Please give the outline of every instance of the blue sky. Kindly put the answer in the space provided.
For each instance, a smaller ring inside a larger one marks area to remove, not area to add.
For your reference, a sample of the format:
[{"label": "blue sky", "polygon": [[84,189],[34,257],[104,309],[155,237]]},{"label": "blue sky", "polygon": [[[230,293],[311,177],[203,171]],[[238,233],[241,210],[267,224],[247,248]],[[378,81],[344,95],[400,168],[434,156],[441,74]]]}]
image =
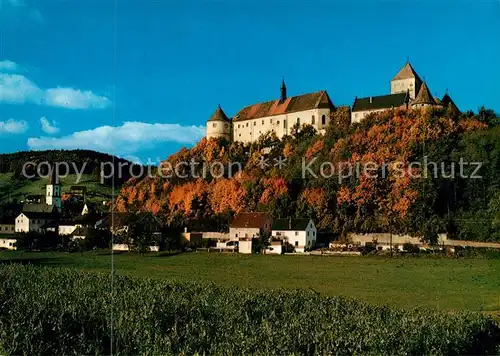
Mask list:
[{"label": "blue sky", "polygon": [[280,77],[285,76],[289,96],[326,88],[334,104],[352,104],[355,96],[383,95],[389,93],[389,81],[404,64],[407,57],[433,93],[442,96],[447,88],[461,110],[477,109],[481,104],[500,112],[500,1],[274,1],[226,1],[46,0],[0,0],[0,153],[31,149],[88,148],[142,161],[163,159],[183,146],[191,146],[203,136],[205,122],[220,103],[230,117],[243,106],[279,97]]}]

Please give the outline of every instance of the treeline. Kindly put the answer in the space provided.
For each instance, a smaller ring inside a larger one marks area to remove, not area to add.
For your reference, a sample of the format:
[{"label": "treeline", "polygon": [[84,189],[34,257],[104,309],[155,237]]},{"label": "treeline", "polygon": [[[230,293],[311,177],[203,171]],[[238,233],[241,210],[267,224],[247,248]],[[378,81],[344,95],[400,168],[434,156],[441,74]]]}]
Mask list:
[{"label": "treeline", "polygon": [[[311,126],[293,127],[291,135],[279,140],[270,133],[251,144],[202,139],[193,149],[183,149],[168,158],[163,165],[164,169],[178,168],[175,173],[130,181],[122,189],[116,202],[117,210],[148,210],[159,215],[174,226],[196,229],[224,230],[234,213],[247,210],[268,212],[274,217],[312,217],[321,233],[341,235],[351,232],[393,232],[422,236],[431,241],[440,233],[448,232],[452,238],[485,241],[500,241],[500,139],[500,119],[493,111],[482,108],[478,113],[468,112],[460,114],[452,110],[440,109],[386,111],[368,116],[362,123],[330,126],[325,135],[318,135]],[[345,122],[349,111],[336,112],[334,122]],[[242,170],[238,172],[236,162],[241,164]],[[356,167],[361,167],[361,174],[357,174]]]},{"label": "treeline", "polygon": [[0,353],[9,355],[28,354],[35,355],[104,354],[130,355],[137,354],[205,354],[212,355],[243,354],[364,354],[432,354],[437,355],[498,354],[500,329],[491,318],[481,314],[465,313],[445,313],[429,310],[402,310],[374,306],[341,297],[323,297],[313,291],[300,291],[290,292],[218,287],[208,283],[179,283],[146,278],[136,279],[104,273],[100,274],[69,269],[45,268],[14,264],[0,267]]},{"label": "treeline", "polygon": [[67,163],[69,166],[59,165],[61,175],[68,175],[80,173],[93,176],[97,182],[101,179],[101,173],[104,177],[103,181],[105,185],[111,185],[113,181],[112,173],[117,172],[121,172],[121,174],[114,174],[115,184],[120,185],[127,181],[133,176],[139,175],[141,171],[141,166],[132,163],[125,159],[117,157],[107,154],[89,150],[49,150],[45,151],[26,151],[7,154],[0,154],[0,173],[13,173],[14,180],[26,180],[26,176],[31,176],[35,175],[34,179],[39,179],[40,174],[46,176],[51,168],[44,162],[47,162],[52,165],[55,163]]}]

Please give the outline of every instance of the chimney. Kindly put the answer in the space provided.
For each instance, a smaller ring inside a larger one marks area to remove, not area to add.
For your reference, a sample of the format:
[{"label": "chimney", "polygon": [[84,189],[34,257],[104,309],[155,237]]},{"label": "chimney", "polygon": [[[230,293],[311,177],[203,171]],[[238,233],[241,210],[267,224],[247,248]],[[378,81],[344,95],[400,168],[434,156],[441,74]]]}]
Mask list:
[{"label": "chimney", "polygon": [[370,103],[374,102],[373,101],[371,95],[369,101],[370,99]]}]

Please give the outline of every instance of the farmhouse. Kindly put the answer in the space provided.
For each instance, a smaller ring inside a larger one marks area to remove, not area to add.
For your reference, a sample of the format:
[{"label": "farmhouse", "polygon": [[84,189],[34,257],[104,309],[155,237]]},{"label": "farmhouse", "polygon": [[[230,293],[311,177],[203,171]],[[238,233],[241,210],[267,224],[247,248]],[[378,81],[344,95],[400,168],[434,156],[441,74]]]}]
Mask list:
[{"label": "farmhouse", "polygon": [[258,213],[244,212],[237,215],[232,222],[229,230],[230,240],[235,240],[252,238],[256,238],[260,236],[265,233],[270,233],[271,229],[271,218],[265,213]]},{"label": "farmhouse", "polygon": [[317,231],[314,223],[311,219],[303,218],[297,219],[290,218],[286,219],[279,219],[275,220],[272,226],[272,240],[282,240],[290,244],[295,248],[295,252],[303,252],[307,249],[311,249],[315,245],[317,237]]},{"label": "farmhouse", "polygon": [[17,216],[15,223],[15,232],[26,232],[33,231],[42,232],[42,227],[49,222],[53,221],[57,218],[56,207],[52,205],[40,204],[29,204],[24,206],[21,214]]}]

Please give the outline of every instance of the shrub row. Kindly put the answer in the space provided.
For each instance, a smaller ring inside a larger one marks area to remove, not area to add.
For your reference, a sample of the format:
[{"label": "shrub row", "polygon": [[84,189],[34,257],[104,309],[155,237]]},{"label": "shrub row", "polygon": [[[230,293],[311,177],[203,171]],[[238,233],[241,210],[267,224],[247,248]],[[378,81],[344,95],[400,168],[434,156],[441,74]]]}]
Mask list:
[{"label": "shrub row", "polygon": [[499,328],[491,319],[480,314],[462,313],[449,314],[426,310],[401,310],[368,305],[354,300],[338,297],[323,297],[312,291],[278,291],[223,288],[212,284],[184,283],[113,276],[113,289],[111,285],[111,275],[76,270],[16,265],[0,265],[0,353],[11,354],[115,354],[119,355],[148,354],[346,354],[482,354],[498,352]]}]

